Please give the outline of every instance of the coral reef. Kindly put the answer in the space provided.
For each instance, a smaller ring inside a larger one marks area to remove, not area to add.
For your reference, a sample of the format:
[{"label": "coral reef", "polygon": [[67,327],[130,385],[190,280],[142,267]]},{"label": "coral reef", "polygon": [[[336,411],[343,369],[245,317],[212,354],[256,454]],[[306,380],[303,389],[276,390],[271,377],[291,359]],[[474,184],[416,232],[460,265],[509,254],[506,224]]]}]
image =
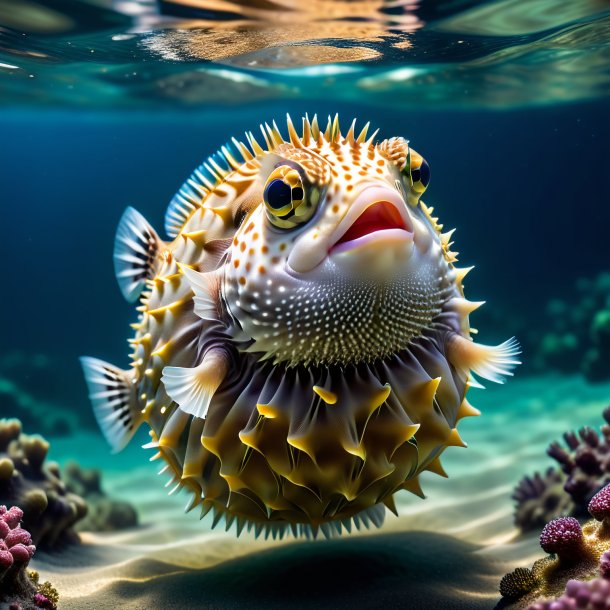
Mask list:
[{"label": "coral reef", "polygon": [[132,505],[124,501],[114,499],[106,495],[101,485],[101,472],[96,469],[88,469],[82,468],[75,462],[68,462],[63,469],[64,478],[67,490],[82,497],[86,500],[89,509],[87,515],[75,525],[78,531],[114,531],[137,526],[138,520],[136,511]]},{"label": "coral reef", "polygon": [[68,491],[61,480],[59,465],[45,462],[49,445],[41,436],[29,436],[22,433],[21,423],[17,419],[0,420],[0,504],[21,506],[24,526],[31,534],[34,544],[51,547],[55,545],[78,540],[78,536],[72,527],[87,514],[87,505],[81,497]]},{"label": "coral reef", "polygon": [[7,605],[10,609],[27,610],[35,608],[55,609],[58,601],[57,591],[47,582],[40,584],[37,572],[25,570],[36,550],[30,532],[21,527],[21,521],[24,515],[23,511],[15,505],[9,509],[4,505],[0,505],[0,604]]},{"label": "coral reef", "polygon": [[504,576],[500,584],[500,593],[504,597],[498,608],[538,610],[560,610],[578,608],[610,608],[610,598],[605,592],[610,593],[610,583],[607,579],[610,574],[610,485],[607,485],[592,498],[589,504],[589,512],[593,518],[582,526],[574,517],[560,517],[549,522],[544,528],[540,536],[541,548],[551,555],[535,562],[531,569],[521,567]]},{"label": "coral reef", "polygon": [[526,476],[520,481],[515,489],[512,497],[516,502],[514,518],[515,525],[523,531],[533,530],[542,528],[549,521],[559,516],[575,514],[575,507],[570,497],[564,490],[564,486],[566,478],[562,472],[550,466],[544,474],[536,472],[532,477]]},{"label": "coral reef", "polygon": [[538,528],[545,522],[556,517],[568,515],[578,517],[586,516],[588,503],[597,491],[610,482],[610,406],[603,411],[605,423],[599,433],[588,427],[584,427],[576,433],[570,432],[564,434],[565,448],[557,442],[550,444],[547,453],[559,464],[561,471],[550,467],[543,476],[535,472],[534,477],[526,477],[522,479],[515,490],[512,498],[516,500],[515,523],[523,532]]}]

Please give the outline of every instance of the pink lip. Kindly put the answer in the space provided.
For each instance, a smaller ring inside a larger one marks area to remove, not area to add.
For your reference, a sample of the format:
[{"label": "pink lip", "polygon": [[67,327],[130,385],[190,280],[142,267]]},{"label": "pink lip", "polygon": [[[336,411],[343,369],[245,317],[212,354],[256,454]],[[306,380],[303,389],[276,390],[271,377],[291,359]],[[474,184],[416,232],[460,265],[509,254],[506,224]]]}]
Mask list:
[{"label": "pink lip", "polygon": [[377,239],[406,239],[413,234],[413,228],[408,219],[403,216],[394,204],[388,201],[382,200],[371,204],[359,215],[330,249],[330,253],[341,252],[355,248]]}]

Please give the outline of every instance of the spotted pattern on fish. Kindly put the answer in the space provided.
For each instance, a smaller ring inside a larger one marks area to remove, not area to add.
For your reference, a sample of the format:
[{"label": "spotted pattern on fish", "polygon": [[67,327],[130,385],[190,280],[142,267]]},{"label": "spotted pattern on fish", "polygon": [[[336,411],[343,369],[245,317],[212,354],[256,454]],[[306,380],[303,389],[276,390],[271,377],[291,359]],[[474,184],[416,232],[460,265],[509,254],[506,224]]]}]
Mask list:
[{"label": "spotted pattern on fish", "polygon": [[139,299],[131,368],[125,371],[91,357],[82,360],[96,417],[115,451],[125,447],[140,424],[149,425],[154,458],[163,460],[174,491],[185,487],[192,495],[188,508],[201,507],[201,516],[213,511],[213,524],[254,528],[255,534],[333,535],[360,525],[381,524],[386,508],[395,512],[393,495],[402,488],[422,496],[418,476],[424,469],[445,476],[439,457],[448,446],[464,446],[456,427],[462,417],[479,414],[465,398],[469,386],[479,385],[474,375],[500,383],[517,363],[518,346],[513,339],[494,347],[472,342],[469,316],[480,304],[465,300],[462,282],[469,269],[458,268],[450,237],[420,198],[429,182],[429,165],[402,137],[375,142],[377,132],[368,138],[368,123],[357,136],[354,122],[344,136],[336,116],[322,132],[316,119],[304,118],[299,134],[288,117],[286,140],[275,124],[262,126],[262,144],[249,132],[245,143],[234,140],[197,169],[169,204],[165,227],[172,240],[165,243],[135,209],[128,208],[119,224],[114,257],[119,286],[128,300]]}]

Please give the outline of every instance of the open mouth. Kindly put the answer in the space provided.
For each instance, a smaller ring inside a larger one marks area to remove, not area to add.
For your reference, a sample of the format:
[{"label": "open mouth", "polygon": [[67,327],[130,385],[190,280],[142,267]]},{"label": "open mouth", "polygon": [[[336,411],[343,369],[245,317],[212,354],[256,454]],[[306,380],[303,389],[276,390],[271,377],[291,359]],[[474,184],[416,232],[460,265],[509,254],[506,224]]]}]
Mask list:
[{"label": "open mouth", "polygon": [[[345,250],[364,242],[363,238],[377,233],[389,231],[394,235],[398,232],[404,232],[404,237],[413,232],[413,227],[409,227],[395,205],[387,201],[379,201],[366,208],[334,245],[331,250]],[[380,234],[373,237],[384,237]]]}]

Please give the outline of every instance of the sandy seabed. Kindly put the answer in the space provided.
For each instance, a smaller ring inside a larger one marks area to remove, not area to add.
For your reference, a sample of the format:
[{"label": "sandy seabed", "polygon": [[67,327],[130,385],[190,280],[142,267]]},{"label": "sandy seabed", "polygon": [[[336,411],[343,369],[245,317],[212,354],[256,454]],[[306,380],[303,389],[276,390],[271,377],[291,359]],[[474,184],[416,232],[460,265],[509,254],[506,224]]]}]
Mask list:
[{"label": "sandy seabed", "polygon": [[156,476],[158,465],[146,462],[150,454],[138,449],[137,441],[123,454],[112,456],[100,437],[85,436],[54,442],[51,458],[61,461],[76,457],[82,465],[102,467],[107,491],[132,502],[139,509],[142,525],[136,529],[113,534],[83,534],[83,544],[56,554],[38,552],[32,566],[55,585],[61,594],[60,610],[117,609],[131,610],[229,608],[338,608],[493,609],[499,599],[498,584],[502,575],[518,566],[528,566],[541,555],[536,533],[520,538],[512,523],[512,488],[522,476],[552,464],[544,452],[551,441],[559,439],[564,431],[590,425],[598,429],[602,422],[601,412],[610,402],[610,384],[590,386],[578,378],[548,377],[512,380],[507,385],[469,393],[470,400],[484,415],[463,421],[459,429],[470,448],[449,448],[442,459],[450,479],[426,473],[421,480],[428,499],[422,500],[404,491],[396,496],[399,518],[388,512],[384,526],[380,530],[359,532],[331,540],[301,541],[290,538],[280,541],[256,539],[245,532],[237,539],[234,530],[212,529],[209,515],[200,521],[195,511],[184,515],[187,494],[166,495],[165,481]]}]

